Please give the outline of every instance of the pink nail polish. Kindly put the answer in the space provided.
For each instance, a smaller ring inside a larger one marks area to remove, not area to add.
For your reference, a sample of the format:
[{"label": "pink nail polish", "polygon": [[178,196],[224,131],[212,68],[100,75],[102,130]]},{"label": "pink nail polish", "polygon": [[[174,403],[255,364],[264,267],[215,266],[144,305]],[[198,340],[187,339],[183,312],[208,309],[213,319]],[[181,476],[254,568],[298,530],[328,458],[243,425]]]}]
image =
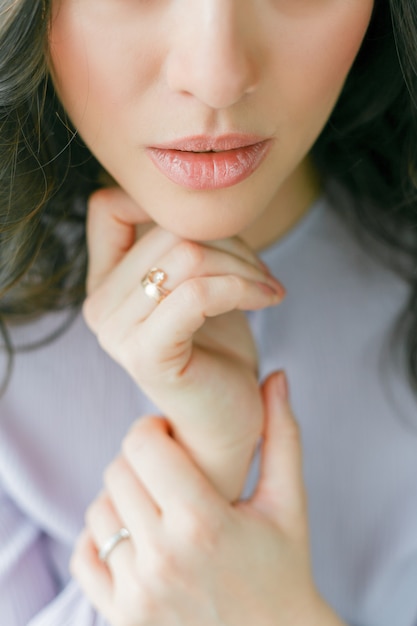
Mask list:
[{"label": "pink nail polish", "polygon": [[282,290],[278,290],[276,286],[258,281],[256,283],[261,290],[266,294],[270,296],[274,296],[277,298],[281,298],[282,296]]},{"label": "pink nail polish", "polygon": [[268,282],[276,292],[282,299],[285,295],[286,297],[287,292],[284,286],[277,280],[272,276]]}]

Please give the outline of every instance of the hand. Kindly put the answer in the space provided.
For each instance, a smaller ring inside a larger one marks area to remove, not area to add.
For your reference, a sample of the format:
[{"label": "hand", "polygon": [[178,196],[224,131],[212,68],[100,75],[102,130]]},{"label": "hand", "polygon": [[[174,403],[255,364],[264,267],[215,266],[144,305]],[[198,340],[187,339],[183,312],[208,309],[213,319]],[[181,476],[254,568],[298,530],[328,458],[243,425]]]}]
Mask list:
[{"label": "hand", "polygon": [[[263,388],[267,419],[263,445],[260,482],[252,499],[232,505],[217,493],[196,466],[170,436],[167,422],[161,418],[147,417],[136,423],[124,442],[123,452],[109,467],[105,475],[105,490],[91,506],[86,515],[87,526],[81,535],[71,562],[72,572],[92,603],[113,626],[303,626],[339,626],[340,622],[320,597],[313,582],[310,565],[306,497],[303,485],[299,431],[282,387],[282,374],[269,377]],[[97,558],[97,549],[123,525],[131,531],[131,538],[117,545],[105,565]]]},{"label": "hand", "polygon": [[[127,371],[170,421],[175,437],[217,487],[232,500],[239,496],[253,451],[262,429],[262,405],[258,389],[256,349],[244,315],[239,309],[258,309],[278,303],[284,297],[279,285],[267,272],[254,253],[238,238],[202,243],[186,241],[152,224],[150,230],[135,242],[135,223],[150,220],[119,188],[99,190],[90,200],[87,224],[89,260],[86,301],[83,310],[86,322],[96,335],[102,347]],[[139,281],[151,267],[160,267],[168,273],[165,287],[172,292],[158,305],[145,294]]]}]

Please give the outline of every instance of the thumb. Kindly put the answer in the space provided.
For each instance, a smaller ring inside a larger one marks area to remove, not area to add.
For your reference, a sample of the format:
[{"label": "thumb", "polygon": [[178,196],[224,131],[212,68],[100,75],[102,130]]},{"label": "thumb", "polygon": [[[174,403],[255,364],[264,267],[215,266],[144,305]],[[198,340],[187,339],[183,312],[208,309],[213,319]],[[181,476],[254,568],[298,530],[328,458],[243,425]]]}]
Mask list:
[{"label": "thumb", "polygon": [[265,418],[261,459],[260,479],[254,494],[250,501],[251,505],[277,523],[284,530],[293,531],[297,528],[304,528],[306,523],[306,498],[302,472],[302,460],[301,439],[299,427],[293,415],[289,401],[288,384],[285,372],[281,371],[270,375],[262,386],[262,394],[264,406]]},{"label": "thumb", "polygon": [[119,187],[109,187],[99,189],[90,196],[88,205],[87,222],[86,230],[87,234],[88,260],[87,295],[97,288],[104,279],[119,262],[134,243],[136,238],[136,225],[152,221],[150,217]]}]

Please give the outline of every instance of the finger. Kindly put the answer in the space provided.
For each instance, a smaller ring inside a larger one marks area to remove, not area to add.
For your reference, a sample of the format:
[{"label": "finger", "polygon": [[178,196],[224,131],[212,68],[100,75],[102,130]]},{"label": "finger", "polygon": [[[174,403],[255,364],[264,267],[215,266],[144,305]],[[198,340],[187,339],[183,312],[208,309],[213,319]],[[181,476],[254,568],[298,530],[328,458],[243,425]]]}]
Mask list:
[{"label": "finger", "polygon": [[[111,316],[128,297],[133,301],[127,305],[134,316],[140,312],[138,321],[145,319],[157,304],[144,293],[140,281],[151,267],[161,268],[168,275],[163,287],[171,291],[187,279],[199,276],[234,274],[253,280],[263,281],[275,288],[284,290],[281,284],[267,273],[251,251],[247,250],[248,259],[233,253],[235,248],[246,250],[244,244],[235,238],[235,241],[219,242],[225,250],[186,240],[180,240],[174,235],[159,228],[155,228],[136,243],[110,275],[105,278],[89,303],[85,304],[84,313],[92,328],[97,330],[98,326]],[[118,328],[126,328],[122,321]],[[125,323],[129,323],[128,317]]]},{"label": "finger", "polygon": [[267,270],[267,266],[263,263],[254,251],[242,239],[237,236],[219,240],[204,241],[202,242],[205,246],[214,248],[215,249],[226,252],[231,255],[233,255],[240,259],[257,267],[260,269]]},{"label": "finger", "polygon": [[117,514],[131,533],[131,537],[136,547],[137,553],[143,557],[143,552],[149,542],[149,537],[158,533],[161,523],[161,511],[141,482],[124,456],[120,455],[108,467],[104,475],[104,484]]},{"label": "finger", "polygon": [[237,275],[248,280],[264,282],[278,291],[284,291],[283,286],[267,272],[258,263],[231,253],[227,249],[223,250],[212,247],[204,246],[198,243],[184,240],[170,250],[156,262],[157,267],[174,269],[168,273],[164,285],[168,290],[172,290],[190,278],[209,276]]},{"label": "finger", "polygon": [[[284,295],[279,294],[266,284],[247,280],[237,276],[198,277],[184,282],[166,298],[159,305],[148,319],[137,324],[125,338],[119,350],[130,371],[141,371],[141,361],[147,360],[151,367],[152,359],[159,365],[163,361],[172,370],[176,367],[184,367],[185,353],[191,356],[189,341],[194,334],[204,324],[206,317],[214,317],[237,309],[244,310],[254,310],[276,305],[283,299]],[[140,344],[141,353],[136,349]],[[152,374],[150,366],[148,373]],[[154,360],[156,354],[158,361]]]},{"label": "finger", "polygon": [[[269,304],[269,297],[273,296],[275,291],[284,298],[285,291],[282,285],[274,279],[267,276],[264,271],[247,262],[223,252],[216,251],[188,241],[184,241],[175,247],[157,261],[157,267],[162,268],[172,268],[163,283],[163,288],[171,292],[177,288],[184,282],[192,278],[230,274],[240,277],[248,282],[252,281],[256,285],[257,299],[261,296],[263,305],[265,306],[265,294]],[[113,305],[113,310],[107,309],[106,313],[102,312],[97,324],[101,326],[102,333],[112,338],[113,343],[125,337],[132,327],[147,319],[156,308],[157,302],[148,296],[140,283],[125,299],[120,306]],[[272,293],[260,288],[257,283],[264,284],[272,289]],[[106,345],[105,338],[102,345]]]},{"label": "finger", "polygon": [[251,500],[252,504],[266,513],[290,533],[306,532],[306,496],[303,477],[302,464],[301,436],[299,427],[293,415],[288,397],[288,385],[284,371],[270,375],[261,388],[266,412],[260,475],[259,483]]},{"label": "finger", "polygon": [[162,512],[162,521],[180,520],[183,513],[195,512],[200,518],[211,519],[212,514],[215,507],[224,506],[225,502],[218,494],[198,467],[181,447],[170,435],[170,429],[166,419],[146,417],[136,422],[130,431],[123,444],[123,454],[135,473],[146,488]]},{"label": "finger", "polygon": [[132,246],[136,237],[135,225],[151,221],[150,217],[124,192],[117,187],[99,189],[89,199],[86,230],[89,255],[88,266],[87,293],[94,291],[101,282]]},{"label": "finger", "polygon": [[111,575],[107,567],[98,557],[96,546],[88,529],[84,529],[78,538],[70,563],[70,572],[88,597],[94,607],[108,617],[111,611],[113,591],[113,584]]},{"label": "finger", "polygon": [[[86,511],[86,525],[96,546],[98,552],[105,545],[108,540],[124,526],[123,522],[117,514],[107,493],[102,491]],[[117,575],[117,571],[130,571],[132,561],[134,557],[132,544],[130,540],[126,539],[117,544],[106,559],[106,563],[113,576]]]},{"label": "finger", "polygon": [[179,242],[178,237],[158,227],[154,227],[132,246],[115,267],[106,275],[102,274],[100,284],[95,285],[88,298],[84,301],[83,312],[84,318],[92,330],[96,331],[102,322],[110,316],[131,293],[135,289],[140,285],[141,280],[146,272],[155,265],[155,259],[163,255]]}]

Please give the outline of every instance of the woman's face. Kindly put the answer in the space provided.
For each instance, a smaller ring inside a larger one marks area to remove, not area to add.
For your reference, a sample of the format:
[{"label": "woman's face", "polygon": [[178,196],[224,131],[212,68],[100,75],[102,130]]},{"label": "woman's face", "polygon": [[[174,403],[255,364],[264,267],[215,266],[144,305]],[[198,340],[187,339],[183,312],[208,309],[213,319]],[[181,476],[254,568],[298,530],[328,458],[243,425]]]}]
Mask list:
[{"label": "woman's face", "polygon": [[304,185],[306,156],[332,111],[366,31],[373,8],[373,0],[54,0],[50,40],[51,70],[57,92],[75,127],[104,168],[156,223],[186,238],[211,240],[240,233],[271,210],[284,212],[282,190],[286,184]]}]

